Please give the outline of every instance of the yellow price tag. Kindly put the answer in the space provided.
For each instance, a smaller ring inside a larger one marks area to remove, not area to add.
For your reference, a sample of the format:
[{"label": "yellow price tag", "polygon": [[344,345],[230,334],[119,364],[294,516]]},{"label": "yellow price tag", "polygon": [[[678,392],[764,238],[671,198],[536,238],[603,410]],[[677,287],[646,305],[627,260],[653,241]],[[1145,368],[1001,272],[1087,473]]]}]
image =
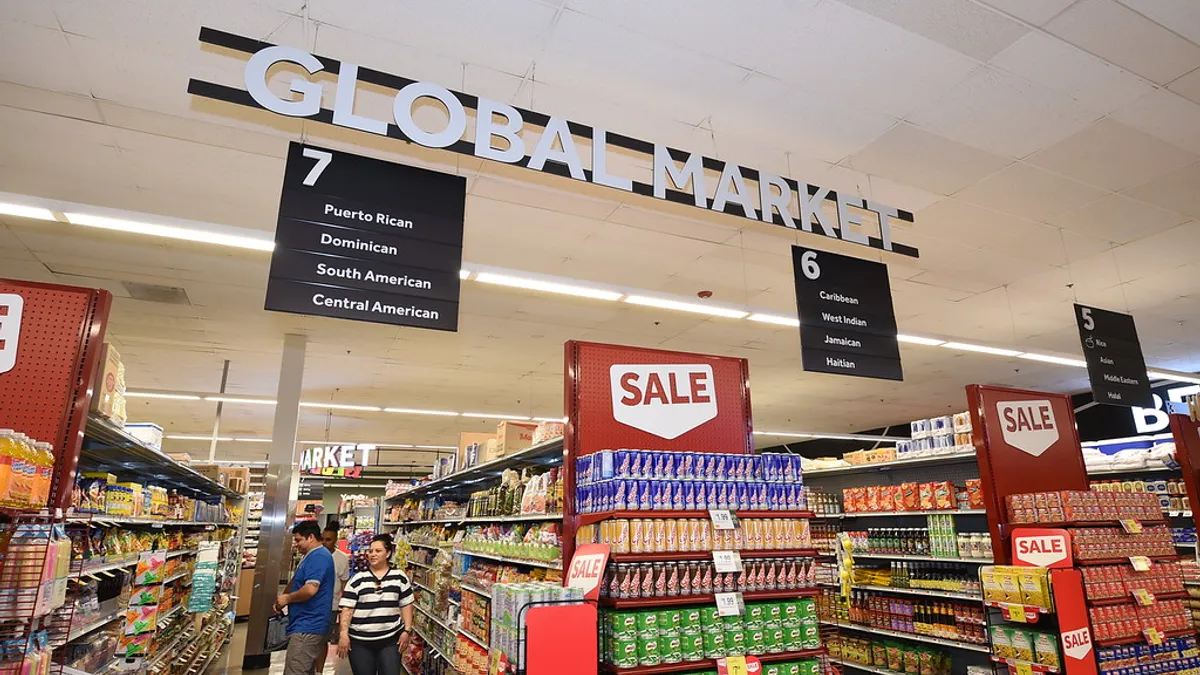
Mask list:
[{"label": "yellow price tag", "polygon": [[722,675],[748,675],[748,669],[745,656],[729,656],[724,658],[724,669]]},{"label": "yellow price tag", "polygon": [[1155,604],[1156,600],[1154,594],[1143,588],[1136,588],[1132,593],[1137,603],[1142,606],[1147,606]]},{"label": "yellow price tag", "polygon": [[1028,623],[1028,618],[1024,605],[1009,604],[1007,607],[1008,619],[1013,622],[1022,623]]},{"label": "yellow price tag", "polygon": [[1016,675],[1032,675],[1033,671],[1031,663],[1021,662],[1014,663]]},{"label": "yellow price tag", "polygon": [[1121,519],[1119,522],[1126,533],[1133,534],[1138,534],[1143,532],[1143,526],[1137,519]]},{"label": "yellow price tag", "polygon": [[1143,630],[1143,632],[1148,642],[1152,645],[1158,646],[1162,644],[1163,640],[1162,634],[1155,628],[1151,627]]},{"label": "yellow price tag", "polygon": [[1195,658],[1200,657],[1200,649],[1190,648],[1192,649],[1185,649],[1182,653],[1185,658]]},{"label": "yellow price tag", "polygon": [[1130,556],[1129,559],[1133,567],[1137,571],[1143,571],[1141,572],[1149,571],[1152,567],[1152,563],[1150,558],[1146,556]]}]

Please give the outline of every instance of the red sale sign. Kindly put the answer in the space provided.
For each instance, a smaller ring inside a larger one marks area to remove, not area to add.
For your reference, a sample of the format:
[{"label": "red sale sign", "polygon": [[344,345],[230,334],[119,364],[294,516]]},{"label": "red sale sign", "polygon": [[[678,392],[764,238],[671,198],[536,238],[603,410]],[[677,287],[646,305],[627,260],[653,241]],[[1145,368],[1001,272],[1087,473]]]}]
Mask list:
[{"label": "red sale sign", "polygon": [[1072,566],[1072,558],[1070,536],[1067,530],[1035,528],[1016,528],[1012,534],[1013,560],[1015,565],[1021,566],[1055,568],[1066,568]]},{"label": "red sale sign", "polygon": [[564,581],[564,586],[583,589],[585,599],[598,600],[600,592],[600,587],[610,553],[610,547],[605,544],[587,544],[579,547],[572,558],[568,573]]}]

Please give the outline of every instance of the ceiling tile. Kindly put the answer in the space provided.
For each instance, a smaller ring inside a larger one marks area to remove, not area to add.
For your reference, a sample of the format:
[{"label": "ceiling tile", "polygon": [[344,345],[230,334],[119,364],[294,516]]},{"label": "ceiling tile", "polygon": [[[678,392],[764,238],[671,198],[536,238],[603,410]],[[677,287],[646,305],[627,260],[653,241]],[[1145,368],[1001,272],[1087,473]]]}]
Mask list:
[{"label": "ceiling tile", "polygon": [[1200,156],[1191,153],[1110,119],[1105,119],[1066,139],[1029,157],[1026,161],[1031,164],[1113,191],[1144,183],[1151,179],[1200,160]]},{"label": "ceiling tile", "polygon": [[1098,117],[1070,97],[985,65],[949,93],[909,116],[908,121],[926,130],[997,154],[1019,158],[1052,144],[1084,128]]},{"label": "ceiling tile", "polygon": [[1064,213],[1052,219],[1053,224],[1084,234],[1092,235],[1115,243],[1126,243],[1175,226],[1188,220],[1187,216],[1157,208],[1149,204],[1120,195],[1112,194],[1075,210]]},{"label": "ceiling tile", "polygon": [[1164,84],[1200,66],[1200,47],[1113,0],[1082,0],[1045,25],[1046,30],[1098,56],[1160,84]]},{"label": "ceiling tile", "polygon": [[1099,199],[1104,196],[1105,192],[1062,176],[1050,173],[1024,163],[1017,163],[959,192],[955,196],[963,200],[1000,211],[1031,219],[1044,221],[1062,213]]},{"label": "ceiling tile", "polygon": [[1200,68],[1199,68],[1172,82],[1167,88],[1186,98],[1195,103],[1200,103]]},{"label": "ceiling tile", "polygon": [[850,168],[872,174],[877,174],[942,195],[952,194],[1011,163],[1009,159],[980,150],[923,130],[906,123],[900,123],[878,139],[850,157],[844,164]]},{"label": "ceiling tile", "polygon": [[1020,24],[969,0],[928,0],[916,3],[899,0],[839,0],[843,3],[985,62],[1029,30]]},{"label": "ceiling tile", "polygon": [[1151,19],[1163,26],[1195,43],[1200,44],[1200,6],[1192,0],[1118,0],[1123,4]]},{"label": "ceiling tile", "polygon": [[1153,275],[1164,269],[1195,263],[1195,251],[1200,250],[1200,223],[1192,221],[1118,247],[1114,250],[1122,281],[1127,281]]},{"label": "ceiling tile", "polygon": [[1123,194],[1150,203],[1159,207],[1188,215],[1194,218],[1200,218],[1200,163],[1198,163],[1152,180],[1143,185],[1128,189]]},{"label": "ceiling tile", "polygon": [[62,32],[29,24],[6,21],[0,21],[0,44],[5,45],[0,51],[0,80],[53,91],[86,95],[90,93],[86,82]]},{"label": "ceiling tile", "polygon": [[1112,117],[1128,125],[1196,153],[1200,153],[1200,105],[1168,91],[1160,89],[1148,94],[1112,113]]},{"label": "ceiling tile", "polygon": [[1065,257],[1062,240],[1058,228],[975,205],[955,198],[947,198],[915,214],[915,229],[930,236],[965,242],[974,247],[1007,255],[1023,257],[1051,264],[1062,264]]},{"label": "ceiling tile", "polygon": [[1072,4],[1076,0],[981,0],[986,4],[1037,26],[1041,26]]},{"label": "ceiling tile", "polygon": [[1062,40],[1039,31],[1034,31],[1027,34],[991,60],[990,65],[1074,98],[1095,112],[1108,113],[1152,91],[1153,85],[1139,77]]}]

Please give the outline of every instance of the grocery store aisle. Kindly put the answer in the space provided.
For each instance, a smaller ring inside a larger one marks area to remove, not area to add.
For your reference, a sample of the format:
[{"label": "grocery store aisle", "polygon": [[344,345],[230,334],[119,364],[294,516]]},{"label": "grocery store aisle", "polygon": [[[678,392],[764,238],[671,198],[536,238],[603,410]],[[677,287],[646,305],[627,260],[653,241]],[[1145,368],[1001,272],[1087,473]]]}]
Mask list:
[{"label": "grocery store aisle", "polygon": [[[235,624],[232,638],[208,672],[199,675],[259,675],[281,675],[283,671],[284,658],[281,653],[272,658],[272,667],[268,670],[243,671],[241,667],[248,624],[242,623]],[[322,675],[350,675],[349,660],[341,660],[331,651]]]}]

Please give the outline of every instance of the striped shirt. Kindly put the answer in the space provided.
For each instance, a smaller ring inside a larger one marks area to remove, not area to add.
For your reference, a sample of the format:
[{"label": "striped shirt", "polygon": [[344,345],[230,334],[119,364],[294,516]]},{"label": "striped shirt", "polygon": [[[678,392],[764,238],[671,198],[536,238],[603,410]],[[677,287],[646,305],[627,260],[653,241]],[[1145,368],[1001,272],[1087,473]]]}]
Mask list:
[{"label": "striped shirt", "polygon": [[357,640],[379,640],[396,638],[404,626],[402,617],[401,608],[413,603],[415,599],[408,579],[399,569],[389,568],[385,575],[377,577],[369,570],[357,573],[346,584],[343,591],[340,607],[353,609],[349,630],[350,637]]}]

